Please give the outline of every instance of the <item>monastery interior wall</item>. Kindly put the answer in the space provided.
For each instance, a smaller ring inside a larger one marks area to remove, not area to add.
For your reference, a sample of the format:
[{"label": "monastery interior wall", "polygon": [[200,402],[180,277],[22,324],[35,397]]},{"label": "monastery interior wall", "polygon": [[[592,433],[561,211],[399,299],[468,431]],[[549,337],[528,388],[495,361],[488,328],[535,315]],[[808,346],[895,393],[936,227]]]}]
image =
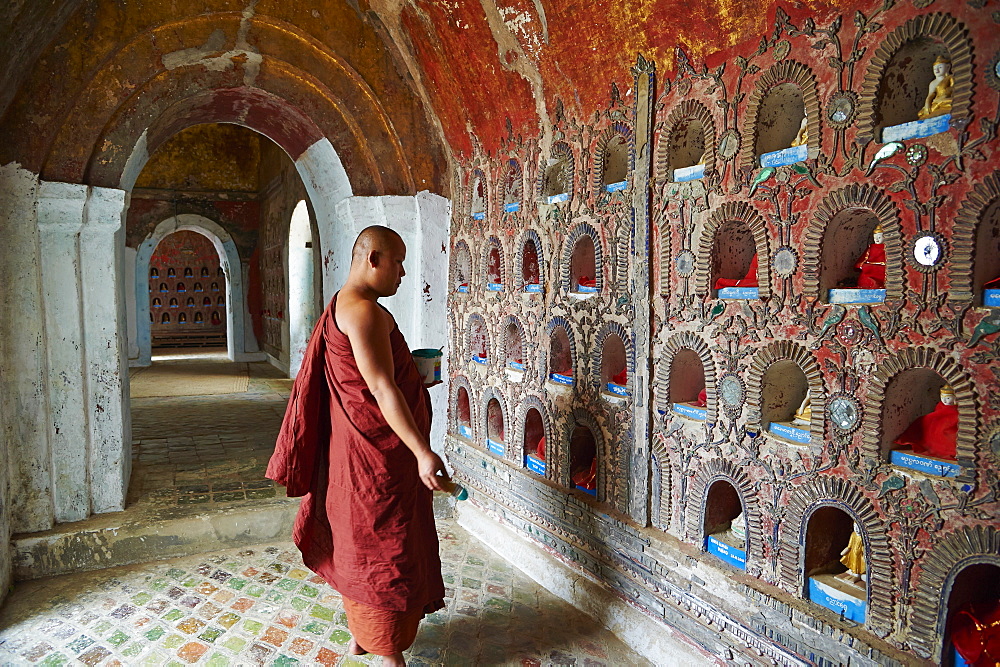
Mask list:
[{"label": "monastery interior wall", "polygon": [[[962,604],[991,598],[1000,562],[998,487],[1000,407],[996,400],[999,319],[984,303],[984,282],[998,276],[998,49],[993,15],[959,2],[937,2],[931,7],[860,2],[838,12],[770,5],[768,27],[703,62],[679,46],[669,69],[640,55],[630,72],[607,71],[600,104],[587,108],[599,91],[546,101],[549,115],[535,132],[473,125],[468,143],[452,144],[458,163],[451,237],[449,458],[475,498],[464,514],[490,516],[670,627],[687,634],[707,655],[757,664],[949,662],[946,621]],[[934,410],[944,384],[953,387],[958,417],[954,453],[917,462],[894,443],[911,422]],[[927,94],[933,61],[949,56],[954,79],[951,116],[912,125]],[[884,239],[885,292],[829,292],[850,288],[877,225]],[[868,570],[853,590],[832,581],[853,538]],[[798,427],[792,421],[808,395],[812,407]],[[721,294],[721,278],[738,288]]]}]

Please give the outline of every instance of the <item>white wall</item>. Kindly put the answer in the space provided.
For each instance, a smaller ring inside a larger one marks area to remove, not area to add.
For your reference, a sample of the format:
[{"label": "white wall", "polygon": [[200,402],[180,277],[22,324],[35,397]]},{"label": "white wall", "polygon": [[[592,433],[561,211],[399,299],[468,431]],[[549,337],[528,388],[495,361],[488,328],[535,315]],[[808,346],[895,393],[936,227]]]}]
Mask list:
[{"label": "white wall", "polygon": [[[365,227],[376,224],[387,226],[400,234],[407,246],[407,256],[404,266],[407,272],[396,295],[383,300],[383,304],[389,309],[411,348],[444,348],[444,364],[447,364],[447,282],[448,262],[445,250],[449,245],[450,201],[424,190],[415,196],[351,197],[338,203],[337,214],[349,230],[347,249],[348,253],[357,234]],[[448,401],[447,366],[442,369],[443,384],[430,389],[434,417],[431,436],[431,446],[443,455]]]}]

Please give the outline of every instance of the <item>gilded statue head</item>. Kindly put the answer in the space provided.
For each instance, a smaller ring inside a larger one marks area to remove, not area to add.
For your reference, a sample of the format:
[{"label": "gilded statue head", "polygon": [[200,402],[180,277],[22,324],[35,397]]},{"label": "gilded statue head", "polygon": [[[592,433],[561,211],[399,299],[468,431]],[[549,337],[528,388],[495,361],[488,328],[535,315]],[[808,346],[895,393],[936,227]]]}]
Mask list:
[{"label": "gilded statue head", "polygon": [[938,56],[933,63],[933,71],[936,76],[943,76],[949,74],[951,67],[951,60],[944,56]]}]

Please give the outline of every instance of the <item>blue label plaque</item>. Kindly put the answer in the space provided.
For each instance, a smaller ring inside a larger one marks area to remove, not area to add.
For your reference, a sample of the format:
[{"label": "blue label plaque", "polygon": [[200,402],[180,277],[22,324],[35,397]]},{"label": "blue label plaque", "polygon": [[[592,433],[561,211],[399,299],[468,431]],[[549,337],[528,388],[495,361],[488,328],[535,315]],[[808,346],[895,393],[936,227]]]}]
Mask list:
[{"label": "blue label plaque", "polygon": [[485,365],[487,362],[487,357],[485,356],[472,355],[472,360],[477,363]]},{"label": "blue label plaque", "polygon": [[706,550],[730,565],[742,570],[746,570],[746,554],[745,550],[739,549],[711,535],[706,537]]},{"label": "blue label plaque", "polygon": [[628,180],[624,180],[619,182],[608,184],[607,183],[605,187],[606,191],[610,193],[620,191],[626,189],[628,185]]},{"label": "blue label plaque", "polygon": [[927,474],[946,477],[956,477],[962,468],[955,462],[913,453],[908,450],[892,450],[890,457],[891,463],[897,466],[922,472]]},{"label": "blue label plaque", "polygon": [[550,195],[547,199],[547,202],[550,204],[558,203],[568,201],[570,194],[567,192],[554,195]]},{"label": "blue label plaque", "polygon": [[705,421],[707,417],[707,408],[694,406],[684,403],[673,403],[673,411],[685,417],[701,421]]},{"label": "blue label plaque", "polygon": [[882,143],[886,143],[921,138],[947,131],[950,123],[951,115],[947,114],[921,120],[917,120],[884,128],[882,134]]},{"label": "blue label plaque", "polygon": [[808,145],[801,145],[787,148],[780,150],[762,154],[760,157],[760,163],[761,167],[777,167],[789,165],[805,160],[808,156]]},{"label": "blue label plaque", "polygon": [[481,211],[481,212],[472,213],[471,217],[475,220],[483,220],[485,217],[485,211]]},{"label": "blue label plaque", "polygon": [[504,211],[509,213],[512,212],[518,212],[520,209],[520,202],[514,202],[512,203],[508,203],[504,205]]},{"label": "blue label plaque", "polygon": [[808,430],[790,424],[778,422],[771,422],[768,427],[768,432],[774,435],[794,441],[799,443],[808,444],[810,440],[810,434]]},{"label": "blue label plaque", "polygon": [[515,371],[523,372],[525,368],[523,363],[514,361],[510,361],[508,366]]},{"label": "blue label plaque", "polygon": [[458,286],[457,291],[461,293],[468,293],[469,291],[469,287],[467,284],[463,284]]},{"label": "blue label plaque", "polygon": [[596,497],[596,489],[593,490],[584,488],[585,487],[579,486],[574,484],[574,488],[575,488],[588,494],[592,496]]},{"label": "blue label plaque", "polygon": [[578,283],[576,287],[577,292],[586,294],[597,293],[598,289],[596,286],[583,286]]},{"label": "blue label plaque", "polygon": [[464,424],[459,424],[458,429],[458,433],[463,437],[472,440],[473,436],[471,426]]},{"label": "blue label plaque", "polygon": [[559,373],[550,373],[550,380],[558,384],[569,386],[572,386],[574,383],[573,377]]},{"label": "blue label plaque", "polygon": [[524,285],[524,291],[531,293],[542,293],[542,285],[538,283],[528,283]]},{"label": "blue label plaque", "polygon": [[984,302],[984,306],[989,307],[1000,307],[1000,289],[986,289],[983,296]]},{"label": "blue label plaque", "polygon": [[828,290],[828,302],[832,304],[861,304],[884,303],[886,296],[886,289],[881,289],[836,288]]},{"label": "blue label plaque", "polygon": [[686,182],[700,179],[704,177],[705,169],[705,165],[701,164],[691,166],[677,169],[674,170],[674,182]]},{"label": "blue label plaque", "polygon": [[718,298],[723,299],[738,300],[759,299],[759,287],[727,287],[718,290]]},{"label": "blue label plaque", "polygon": [[810,600],[839,614],[842,612],[845,618],[861,624],[865,623],[866,601],[855,597],[843,592],[832,586],[819,581],[814,577],[809,577],[808,596]]},{"label": "blue label plaque", "polygon": [[609,392],[618,396],[627,397],[629,396],[629,394],[626,387],[615,383],[608,382],[606,385]]},{"label": "blue label plaque", "polygon": [[487,447],[490,452],[499,456],[503,456],[505,452],[505,448],[504,443],[488,438],[487,441]]},{"label": "blue label plaque", "polygon": [[487,282],[487,291],[498,292],[503,291],[503,284],[495,282]]},{"label": "blue label plaque", "polygon": [[529,453],[525,458],[525,465],[528,470],[538,475],[545,476],[546,472],[546,462]]}]

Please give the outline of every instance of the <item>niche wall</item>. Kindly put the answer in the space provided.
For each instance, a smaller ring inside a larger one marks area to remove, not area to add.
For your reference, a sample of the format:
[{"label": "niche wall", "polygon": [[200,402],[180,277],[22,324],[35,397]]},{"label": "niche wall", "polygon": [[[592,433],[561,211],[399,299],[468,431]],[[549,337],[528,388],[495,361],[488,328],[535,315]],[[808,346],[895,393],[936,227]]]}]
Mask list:
[{"label": "niche wall", "polygon": [[216,249],[206,237],[191,231],[181,231],[169,235],[160,242],[150,259],[149,292],[152,347],[185,347],[226,346],[226,283]]},{"label": "niche wall", "polygon": [[[456,213],[453,248],[480,248],[497,238],[507,289],[452,295],[460,320],[480,316],[503,364],[512,332],[522,333],[523,381],[479,374],[469,356],[456,360],[453,373],[470,379],[482,401],[471,414],[485,422],[487,396],[501,396],[519,430],[502,455],[489,450],[487,422],[475,426],[476,438],[448,448],[458,474],[478,492],[476,501],[672,626],[752,662],[873,660],[888,663],[952,660],[948,621],[970,598],[970,580],[995,570],[946,575],[968,561],[943,561],[953,535],[988,528],[999,514],[1000,406],[995,400],[1000,351],[1000,309],[988,305],[990,282],[1000,274],[1000,175],[992,123],[1000,123],[1000,56],[988,18],[955,1],[934,3],[932,11],[862,2],[854,13],[815,15],[775,8],[770,31],[717,61],[694,63],[679,49],[675,69],[663,73],[640,55],[628,76],[614,71],[605,107],[584,117],[555,113],[548,146],[539,138],[509,137],[498,154],[461,159],[465,182],[478,168],[498,198],[482,221]],[[952,118],[923,124],[938,132],[882,142],[885,129],[914,122],[931,80],[926,72],[942,54],[953,61]],[[512,160],[535,198],[506,209]],[[998,565],[1000,541],[983,536],[962,557]],[[622,152],[618,137],[628,138],[628,169],[620,189],[610,184]],[[525,260],[538,256],[538,291],[523,290]],[[955,439],[952,447],[914,447],[922,432]],[[769,620],[745,625],[747,609]],[[953,590],[931,590],[949,575]]]}]

